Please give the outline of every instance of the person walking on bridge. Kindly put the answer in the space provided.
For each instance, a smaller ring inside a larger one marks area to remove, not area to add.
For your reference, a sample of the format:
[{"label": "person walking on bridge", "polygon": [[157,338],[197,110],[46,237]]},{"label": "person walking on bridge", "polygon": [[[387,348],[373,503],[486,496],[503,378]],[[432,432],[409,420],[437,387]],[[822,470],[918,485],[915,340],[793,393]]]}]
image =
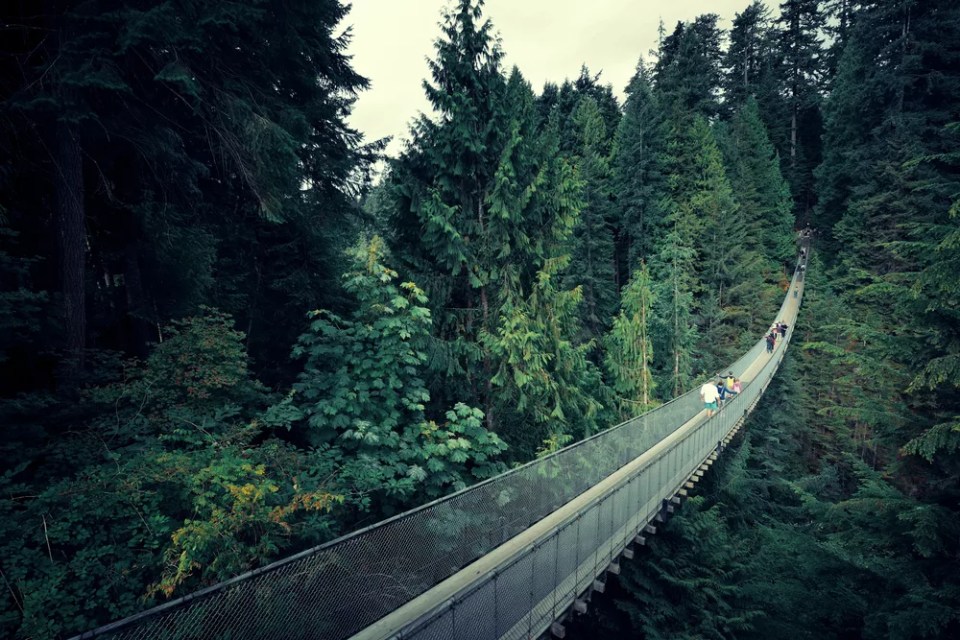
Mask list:
[{"label": "person walking on bridge", "polygon": [[739,393],[736,389],[736,382],[737,380],[731,371],[726,374],[724,381],[724,385],[726,390],[726,394],[734,396]]},{"label": "person walking on bridge", "polygon": [[773,353],[776,342],[776,335],[775,331],[771,330],[766,336],[766,350],[768,354]]},{"label": "person walking on bridge", "polygon": [[704,403],[704,408],[706,409],[708,418],[712,417],[718,408],[719,392],[718,393],[717,383],[709,379],[701,388],[700,393],[701,398]]}]

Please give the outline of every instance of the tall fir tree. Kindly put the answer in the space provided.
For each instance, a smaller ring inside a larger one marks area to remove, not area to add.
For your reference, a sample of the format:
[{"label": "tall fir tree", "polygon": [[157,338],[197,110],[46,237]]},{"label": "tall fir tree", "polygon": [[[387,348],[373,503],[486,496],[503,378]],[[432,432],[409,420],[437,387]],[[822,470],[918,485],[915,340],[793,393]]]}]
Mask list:
[{"label": "tall fir tree", "polygon": [[777,33],[768,8],[757,0],[734,18],[727,50],[724,57],[724,104],[727,116],[732,117],[741,106],[752,96],[757,100],[760,112],[771,138],[778,141],[788,139],[789,118],[785,115],[788,107],[781,90],[782,61],[777,55]]},{"label": "tall fir tree", "polygon": [[[510,443],[521,443],[516,455],[531,455],[542,435],[546,416],[555,415],[558,429],[579,418],[577,428],[589,430],[599,405],[583,387],[583,353],[590,345],[580,345],[580,324],[569,316],[578,313],[579,290],[563,292],[560,283],[570,230],[576,222],[581,205],[581,186],[559,154],[559,124],[555,118],[544,134],[531,88],[516,69],[505,79],[500,68],[500,53],[488,21],[482,21],[482,2],[462,1],[445,17],[444,38],[437,43],[437,58],[431,62],[432,83],[425,84],[428,96],[440,116],[436,121],[422,117],[414,129],[413,142],[392,169],[398,204],[395,221],[397,250],[428,291],[439,326],[431,350],[435,400],[467,399],[483,408],[488,429],[499,433]],[[523,368],[538,362],[536,375],[523,376]]]},{"label": "tall fir tree", "polygon": [[824,50],[822,38],[825,18],[821,0],[786,0],[780,5],[778,54],[782,77],[782,89],[786,102],[785,118],[790,125],[785,132],[787,138],[779,142],[785,175],[790,183],[799,219],[809,223],[811,210],[816,203],[813,173],[821,158],[820,136],[822,131],[821,92],[824,76]]},{"label": "tall fir tree", "polygon": [[[768,136],[761,117],[757,101],[751,96],[738,109],[729,124],[723,128],[722,144],[729,178],[742,212],[745,232],[743,245],[747,255],[764,258],[762,264],[755,265],[767,283],[780,285],[784,277],[784,267],[792,264],[795,248],[792,207],[789,187],[781,173],[779,157]],[[779,297],[779,290],[766,292],[765,298],[768,304]]]},{"label": "tall fir tree", "polygon": [[653,90],[650,69],[641,59],[626,90],[627,96],[623,117],[616,131],[613,162],[613,180],[618,217],[615,229],[616,245],[617,283],[621,287],[628,282],[635,265],[652,257],[659,236],[663,231],[661,201],[666,181],[662,166],[666,143],[666,123],[657,95]]},{"label": "tall fir tree", "polygon": [[614,318],[612,327],[605,339],[605,367],[614,392],[620,419],[625,420],[651,409],[656,405],[654,392],[655,388],[652,372],[653,358],[653,339],[651,331],[655,299],[650,272],[645,263],[641,263],[622,293],[620,313]]},{"label": "tall fir tree", "polygon": [[577,127],[576,138],[578,145],[573,160],[582,188],[582,206],[574,233],[571,260],[566,279],[568,284],[583,287],[583,325],[589,339],[597,340],[604,333],[615,310],[617,298],[614,246],[614,227],[610,161],[605,149],[608,145],[605,126],[596,101],[589,97],[584,97],[574,113],[573,120]]},{"label": "tall fir tree", "polygon": [[[284,362],[289,344],[271,343],[262,331],[267,323],[289,337],[297,332],[297,319],[312,303],[333,301],[338,275],[325,269],[337,260],[347,234],[339,232],[352,218],[353,181],[363,160],[359,134],[344,123],[356,92],[367,85],[343,53],[351,36],[335,33],[347,7],[334,0],[288,5],[269,11],[259,6],[224,5],[215,2],[49,3],[40,9],[5,5],[5,24],[15,25],[16,45],[0,68],[8,100],[3,138],[23,156],[4,196],[13,226],[42,246],[58,247],[38,276],[46,290],[57,291],[62,332],[47,339],[49,347],[66,348],[75,358],[86,347],[118,349],[143,357],[149,344],[163,338],[157,328],[210,302],[236,312],[261,359]],[[56,224],[41,224],[48,217],[27,214],[43,210]],[[287,252],[270,250],[286,243]]]},{"label": "tall fir tree", "polygon": [[722,81],[722,66],[721,31],[717,23],[719,18],[716,14],[704,14],[687,23],[679,22],[673,32],[662,41],[654,71],[655,85],[668,106],[682,110],[692,110],[709,118],[720,114],[720,93]]},{"label": "tall fir tree", "polygon": [[433,397],[447,404],[455,398],[469,399],[484,408],[488,427],[496,429],[492,387],[483,381],[492,378],[492,363],[476,342],[479,330],[492,328],[496,321],[490,299],[494,265],[487,262],[494,254],[490,224],[508,226],[511,220],[491,218],[486,198],[495,185],[496,172],[509,140],[518,136],[506,112],[506,83],[500,65],[502,53],[493,36],[491,23],[482,18],[482,3],[463,0],[444,15],[443,36],[436,44],[436,58],[430,61],[431,82],[424,81],[425,94],[440,117],[436,121],[422,115],[414,126],[412,143],[390,170],[397,195],[396,215],[392,221],[396,232],[397,253],[427,292],[437,324],[436,340],[431,353],[434,375],[458,377],[460,385],[430,385],[440,392]]}]

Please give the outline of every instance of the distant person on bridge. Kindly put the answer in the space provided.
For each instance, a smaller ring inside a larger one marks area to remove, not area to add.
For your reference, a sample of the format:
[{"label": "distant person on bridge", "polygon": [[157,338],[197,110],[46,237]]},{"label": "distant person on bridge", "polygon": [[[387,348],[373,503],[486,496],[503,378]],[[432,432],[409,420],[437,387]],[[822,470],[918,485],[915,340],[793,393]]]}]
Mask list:
[{"label": "distant person on bridge", "polygon": [[737,395],[736,384],[737,380],[734,376],[732,372],[728,372],[724,381],[724,385],[725,389],[727,395]]},{"label": "distant person on bridge", "polygon": [[707,413],[708,418],[712,417],[718,409],[719,394],[716,382],[712,381],[707,381],[701,388],[700,395]]},{"label": "distant person on bridge", "polygon": [[766,349],[768,354],[773,353],[776,342],[776,332],[772,331],[766,335]]},{"label": "distant person on bridge", "polygon": [[782,322],[778,323],[778,326],[781,338],[785,338],[788,327],[789,326],[785,323]]}]

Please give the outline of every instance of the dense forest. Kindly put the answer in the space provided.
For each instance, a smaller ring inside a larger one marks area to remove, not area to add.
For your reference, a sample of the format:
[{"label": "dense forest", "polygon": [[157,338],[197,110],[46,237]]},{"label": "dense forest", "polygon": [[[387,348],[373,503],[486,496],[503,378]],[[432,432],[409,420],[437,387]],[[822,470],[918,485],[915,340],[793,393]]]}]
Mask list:
[{"label": "dense forest", "polygon": [[404,151],[376,175],[386,141],[369,141],[346,123],[356,97],[369,83],[348,57],[350,8],[338,0],[228,2],[159,0],[3,3],[0,131],[0,637],[58,638],[89,629],[349,532],[562,447],[684,393],[737,357],[770,324],[788,283],[798,227],[817,228],[814,258],[793,349],[745,436],[709,480],[581,621],[581,637],[692,638],[960,638],[960,6],[951,0],[785,0],[777,7],[750,3],[724,31],[713,13],[663,31],[656,51],[638,63],[623,100],[585,65],[578,78],[534,89],[517,68],[505,69],[500,41],[479,0],[458,0],[444,13],[424,89],[433,110],[414,120]]}]

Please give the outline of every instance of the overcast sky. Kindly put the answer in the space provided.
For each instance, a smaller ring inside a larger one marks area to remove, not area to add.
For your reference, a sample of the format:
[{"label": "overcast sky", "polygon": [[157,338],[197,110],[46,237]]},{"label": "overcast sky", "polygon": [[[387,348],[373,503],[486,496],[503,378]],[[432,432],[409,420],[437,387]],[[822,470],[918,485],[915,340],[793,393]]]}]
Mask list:
[{"label": "overcast sky", "polygon": [[[641,54],[649,61],[648,51],[656,46],[661,18],[669,34],[678,21],[688,21],[703,13],[719,13],[721,27],[728,30],[735,13],[743,10],[751,0],[487,0],[484,11],[502,38],[506,69],[516,64],[538,94],[547,80],[560,83],[566,78],[576,78],[583,63],[594,73],[602,71],[601,82],[611,85],[620,100]],[[371,80],[371,88],[359,96],[349,123],[364,133],[367,141],[394,136],[388,151],[392,156],[402,148],[401,140],[407,136],[410,122],[418,113],[430,109],[420,84],[428,74],[426,59],[433,56],[433,43],[440,34],[439,25],[443,9],[453,0],[354,0],[352,10],[344,24],[353,26],[352,53],[354,69]]]}]

